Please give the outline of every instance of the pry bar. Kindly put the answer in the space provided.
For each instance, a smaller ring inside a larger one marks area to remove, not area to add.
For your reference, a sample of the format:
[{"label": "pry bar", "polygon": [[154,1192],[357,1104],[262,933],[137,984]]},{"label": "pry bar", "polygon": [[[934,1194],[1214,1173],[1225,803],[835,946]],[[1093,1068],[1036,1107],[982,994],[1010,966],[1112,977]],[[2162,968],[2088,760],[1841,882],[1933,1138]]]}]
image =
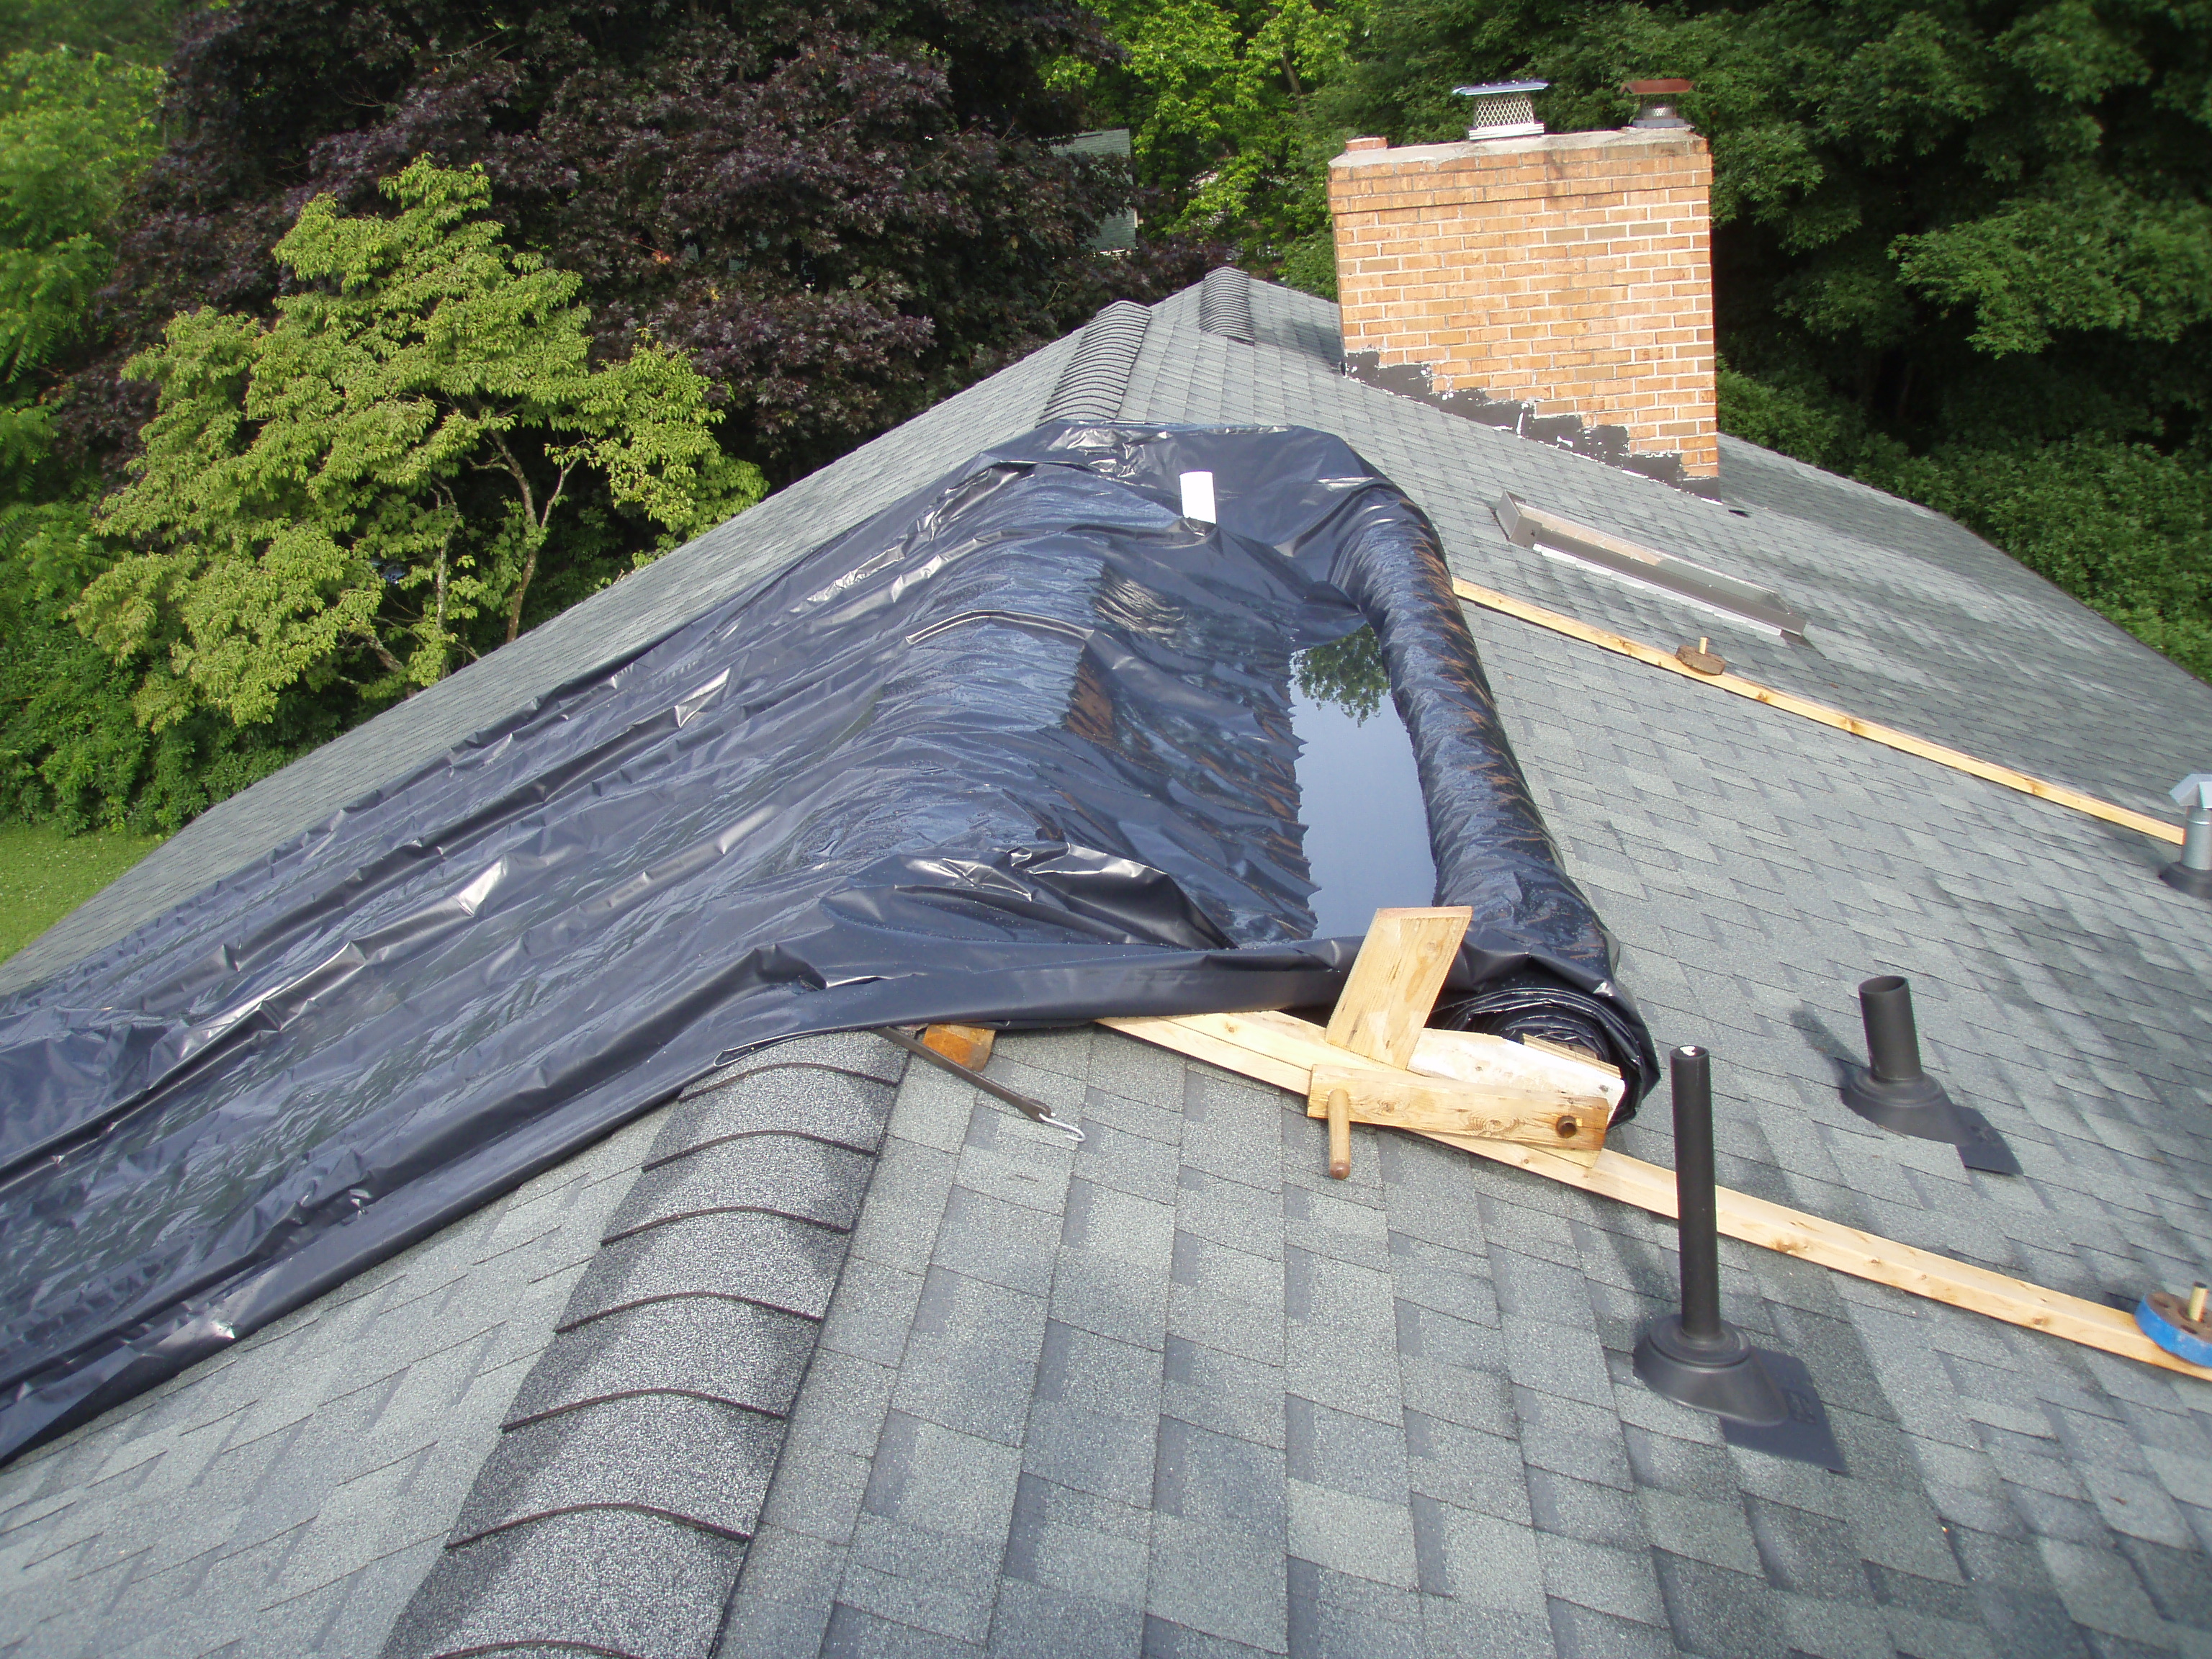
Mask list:
[{"label": "pry bar", "polygon": [[1086,1138],[1079,1126],[1056,1116],[1046,1104],[1004,1085],[927,1046],[909,1030],[896,1027],[880,1027],[878,1033],[909,1053],[955,1076],[1018,1110],[1035,1122],[1061,1131],[1079,1143]]}]

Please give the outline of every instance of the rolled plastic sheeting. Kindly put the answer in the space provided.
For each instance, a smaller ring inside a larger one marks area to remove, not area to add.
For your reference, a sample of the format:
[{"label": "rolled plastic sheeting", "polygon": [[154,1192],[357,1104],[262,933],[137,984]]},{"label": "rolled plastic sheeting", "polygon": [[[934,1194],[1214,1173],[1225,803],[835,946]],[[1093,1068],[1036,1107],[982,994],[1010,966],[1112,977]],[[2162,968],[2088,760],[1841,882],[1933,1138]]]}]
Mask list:
[{"label": "rolled plastic sheeting", "polygon": [[[1625,1070],[1632,1107],[1656,1074],[1650,1038],[1613,980],[1610,940],[1560,864],[1516,766],[1426,518],[1338,439],[1304,430],[1057,426],[984,454],[632,656],[568,684],[198,894],[115,945],[0,1006],[0,1454],[9,1456],[203,1358],[578,1151],[744,1049],[799,1035],[929,1020],[1036,1024],[1331,1002],[1358,941],[1313,939],[1287,690],[1294,653],[1373,624],[1426,796],[1440,902],[1474,907],[1449,1004],[1462,1024],[1581,1043]],[[1218,525],[1182,516],[1182,477],[1212,475]]]}]

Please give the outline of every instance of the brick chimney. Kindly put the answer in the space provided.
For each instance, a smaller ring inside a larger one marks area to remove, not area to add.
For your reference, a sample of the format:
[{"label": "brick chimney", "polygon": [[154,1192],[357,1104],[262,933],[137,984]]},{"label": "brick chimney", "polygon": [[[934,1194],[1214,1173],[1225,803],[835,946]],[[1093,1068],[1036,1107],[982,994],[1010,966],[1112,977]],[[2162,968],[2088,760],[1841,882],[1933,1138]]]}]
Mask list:
[{"label": "brick chimney", "polygon": [[1690,477],[1717,475],[1717,456],[1709,222],[1710,157],[1705,140],[1682,128],[1567,133],[1390,149],[1383,138],[1353,138],[1329,171],[1345,352],[1354,374],[1419,368],[1448,404],[1523,404],[1537,416],[1573,416],[1592,430],[1578,447],[1626,453],[1640,471],[1659,470],[1673,456]]}]

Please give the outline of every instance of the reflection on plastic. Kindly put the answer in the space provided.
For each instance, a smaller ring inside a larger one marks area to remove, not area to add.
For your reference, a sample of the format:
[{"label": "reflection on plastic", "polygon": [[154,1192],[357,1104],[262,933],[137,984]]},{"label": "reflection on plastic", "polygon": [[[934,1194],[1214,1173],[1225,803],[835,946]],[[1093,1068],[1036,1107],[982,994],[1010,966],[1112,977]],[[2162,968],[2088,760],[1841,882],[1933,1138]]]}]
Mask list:
[{"label": "reflection on plastic", "polygon": [[[1438,902],[1470,904],[1476,918],[1452,982],[1454,1018],[1582,1043],[1625,1068],[1637,1099],[1656,1065],[1641,1022],[1612,985],[1608,940],[1557,859],[1513,761],[1427,521],[1340,441],[1297,429],[1172,430],[1055,426],[983,455],[623,662],[575,680],[0,1009],[0,1456],[52,1434],[198,1360],[577,1151],[743,1048],[809,1032],[951,1020],[1042,1024],[1328,1002],[1357,941],[1316,939],[1291,708],[1293,655],[1372,626],[1425,794]],[[1182,479],[1217,478],[1227,520],[1212,529],[1184,514]]]},{"label": "reflection on plastic", "polygon": [[1366,720],[1339,701],[1316,701],[1300,690],[1293,692],[1291,723],[1302,745],[1297,765],[1303,845],[1315,890],[1309,901],[1315,915],[1316,938],[1364,935],[1376,908],[1430,904],[1437,880],[1417,763],[1406,730],[1387,702]]}]

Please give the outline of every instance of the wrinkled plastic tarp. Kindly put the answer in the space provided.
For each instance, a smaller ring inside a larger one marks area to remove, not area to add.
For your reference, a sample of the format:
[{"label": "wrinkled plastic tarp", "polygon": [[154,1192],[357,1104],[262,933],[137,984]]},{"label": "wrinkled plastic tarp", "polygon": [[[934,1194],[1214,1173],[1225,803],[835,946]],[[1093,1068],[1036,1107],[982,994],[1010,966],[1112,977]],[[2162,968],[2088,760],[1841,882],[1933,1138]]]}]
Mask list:
[{"label": "wrinkled plastic tarp", "polygon": [[[1428,802],[1439,901],[1475,911],[1449,1004],[1457,1024],[1583,1043],[1625,1068],[1633,1103],[1656,1070],[1649,1036],[1613,982],[1608,939],[1559,862],[1510,750],[1426,519],[1340,441],[1305,430],[1049,427],[974,461],[621,663],[568,685],[204,891],[54,980],[0,1005],[0,1455],[10,1455],[203,1358],[578,1150],[743,1048],[801,1034],[945,1018],[1028,1024],[1328,1003],[1358,941],[1312,941],[1287,691],[1292,653],[1374,625]],[[1179,474],[1213,473],[1221,525],[1180,518]]]}]

